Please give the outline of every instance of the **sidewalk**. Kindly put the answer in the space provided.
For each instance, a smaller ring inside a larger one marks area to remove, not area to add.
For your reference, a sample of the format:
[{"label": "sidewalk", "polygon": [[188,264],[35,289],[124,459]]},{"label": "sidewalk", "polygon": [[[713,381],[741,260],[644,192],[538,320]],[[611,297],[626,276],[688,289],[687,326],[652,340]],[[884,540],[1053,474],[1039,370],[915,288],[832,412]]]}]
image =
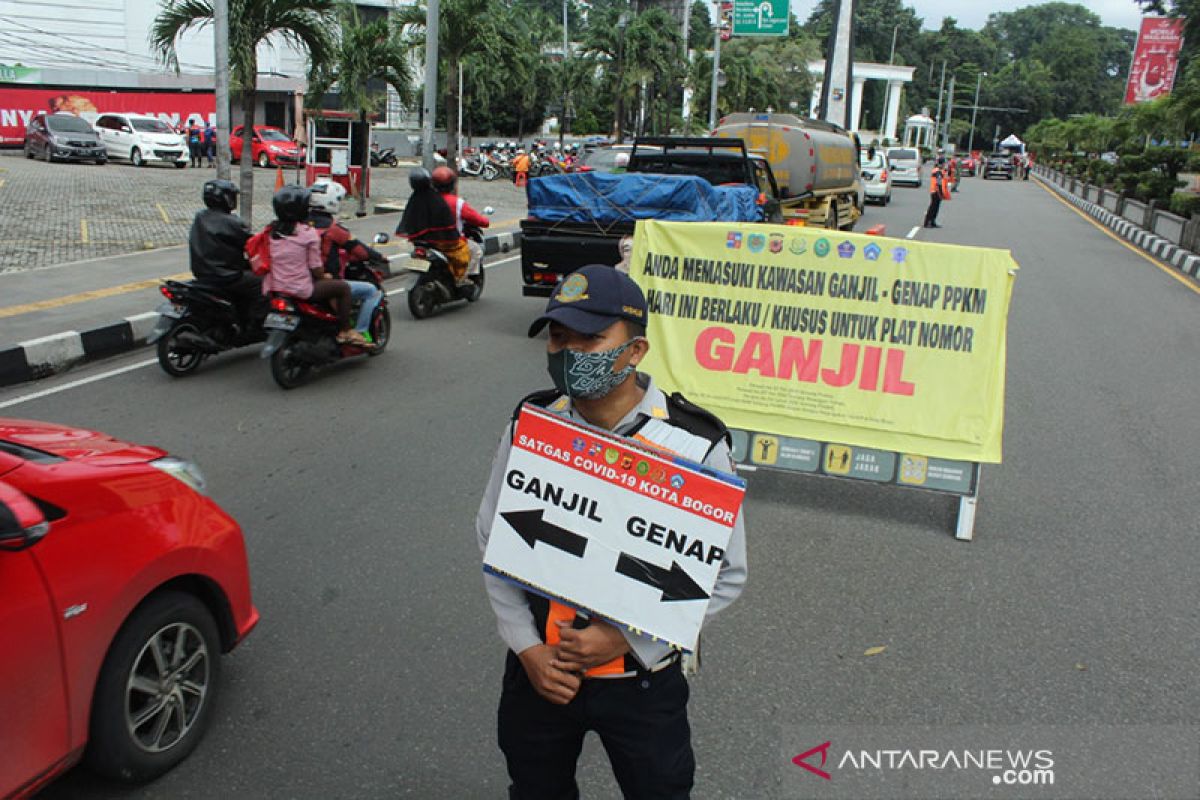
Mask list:
[{"label": "sidewalk", "polygon": [[[154,311],[163,300],[157,286],[166,278],[190,278],[186,246],[180,246],[127,255],[100,258],[21,272],[0,274],[0,387],[59,373],[79,363],[143,346],[157,316]],[[399,214],[382,214],[359,219],[342,220],[358,238],[370,242],[376,232],[393,232],[399,220]],[[502,231],[487,237],[485,252],[491,254],[519,248],[519,233]],[[393,276],[404,275],[408,248],[394,241],[376,247],[393,261]]]}]

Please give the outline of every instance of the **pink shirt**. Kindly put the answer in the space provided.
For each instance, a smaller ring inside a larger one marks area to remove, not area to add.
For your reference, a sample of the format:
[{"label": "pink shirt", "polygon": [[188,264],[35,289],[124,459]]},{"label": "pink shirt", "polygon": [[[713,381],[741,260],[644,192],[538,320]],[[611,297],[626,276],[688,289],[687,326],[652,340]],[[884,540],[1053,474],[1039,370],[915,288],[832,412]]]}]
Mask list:
[{"label": "pink shirt", "polygon": [[311,270],[322,268],[320,238],[316,230],[305,224],[297,224],[291,236],[280,238],[270,237],[271,266],[262,283],[263,293],[275,292],[302,299],[308,299],[313,293],[313,279]]}]

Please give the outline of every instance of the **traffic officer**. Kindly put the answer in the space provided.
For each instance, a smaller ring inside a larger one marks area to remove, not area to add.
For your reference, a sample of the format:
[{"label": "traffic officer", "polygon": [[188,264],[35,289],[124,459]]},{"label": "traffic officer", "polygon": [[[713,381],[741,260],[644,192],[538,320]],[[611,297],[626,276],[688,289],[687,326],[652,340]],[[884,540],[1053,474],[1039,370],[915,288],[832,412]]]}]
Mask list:
[{"label": "traffic officer", "polygon": [[940,228],[936,221],[942,200],[950,198],[946,183],[945,166],[945,156],[939,156],[931,173],[930,182],[930,202],[924,220],[924,228]]},{"label": "traffic officer", "polygon": [[[689,692],[677,652],[666,644],[581,614],[488,573],[484,580],[502,640],[509,647],[498,714],[499,744],[507,762],[512,800],[555,800],[580,797],[574,771],[586,732],[596,731],[605,748],[625,798],[688,798],[695,768],[686,708]],[[555,389],[532,394],[523,400],[556,414],[650,444],[727,472],[734,471],[727,432],[720,420],[676,394],[668,396],[638,366],[651,347],[646,337],[647,303],[641,290],[629,276],[606,265],[589,265],[568,276],[552,296],[544,314],[530,325],[530,338],[548,326],[547,364]],[[747,576],[743,514],[738,515],[711,595],[705,620],[730,604],[741,592]],[[512,421],[502,437],[475,523],[481,552],[487,549],[514,430]]]}]

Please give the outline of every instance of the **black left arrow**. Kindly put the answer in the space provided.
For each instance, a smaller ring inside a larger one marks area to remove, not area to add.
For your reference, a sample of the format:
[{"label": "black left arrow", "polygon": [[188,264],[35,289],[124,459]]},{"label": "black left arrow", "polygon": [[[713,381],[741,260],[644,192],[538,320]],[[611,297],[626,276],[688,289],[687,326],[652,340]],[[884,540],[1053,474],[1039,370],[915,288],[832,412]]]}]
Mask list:
[{"label": "black left arrow", "polygon": [[540,541],[577,557],[583,557],[587,546],[587,538],[543,520],[543,509],[535,510],[501,512],[501,516],[526,543],[532,548]]},{"label": "black left arrow", "polygon": [[710,597],[677,562],[672,561],[671,568],[667,569],[621,552],[615,570],[620,574],[661,590],[661,602],[706,599]]}]

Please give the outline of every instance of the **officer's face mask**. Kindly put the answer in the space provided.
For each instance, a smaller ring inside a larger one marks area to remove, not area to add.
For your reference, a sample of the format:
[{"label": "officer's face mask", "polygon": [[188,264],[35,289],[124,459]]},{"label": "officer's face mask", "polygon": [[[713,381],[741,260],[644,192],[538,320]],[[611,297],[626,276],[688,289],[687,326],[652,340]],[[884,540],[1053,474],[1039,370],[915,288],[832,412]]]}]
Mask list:
[{"label": "officer's face mask", "polygon": [[548,353],[548,371],[557,389],[571,398],[597,399],[608,395],[634,371],[635,367],[631,364],[614,373],[613,367],[622,354],[641,337],[636,337],[613,349],[596,352],[582,352],[566,349]]}]

